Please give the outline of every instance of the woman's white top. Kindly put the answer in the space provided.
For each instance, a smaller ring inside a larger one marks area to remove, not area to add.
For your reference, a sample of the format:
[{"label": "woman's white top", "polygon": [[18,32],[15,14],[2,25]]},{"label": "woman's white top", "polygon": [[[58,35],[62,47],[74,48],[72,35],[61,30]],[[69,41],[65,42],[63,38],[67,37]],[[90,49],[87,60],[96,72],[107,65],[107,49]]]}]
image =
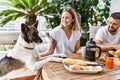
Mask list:
[{"label": "woman's white top", "polygon": [[77,30],[72,31],[72,33],[69,39],[67,37],[63,29],[59,26],[55,28],[50,32],[50,36],[57,42],[54,53],[55,54],[63,53],[66,54],[75,52],[75,48],[76,42],[80,39],[81,35],[81,32],[79,31],[75,31]]},{"label": "woman's white top", "polygon": [[108,30],[108,26],[104,26],[106,27],[101,27],[97,32],[95,38],[96,40],[100,40],[103,41],[103,44],[120,44],[120,28],[118,29],[115,35],[111,35],[109,31]]}]

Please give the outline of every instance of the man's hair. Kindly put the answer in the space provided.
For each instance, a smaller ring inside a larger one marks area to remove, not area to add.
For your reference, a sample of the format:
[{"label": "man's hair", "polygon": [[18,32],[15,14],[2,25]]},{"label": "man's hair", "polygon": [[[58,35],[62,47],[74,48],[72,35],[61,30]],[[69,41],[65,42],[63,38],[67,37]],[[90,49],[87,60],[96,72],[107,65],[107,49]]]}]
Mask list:
[{"label": "man's hair", "polygon": [[120,19],[120,12],[115,12],[113,13],[112,13],[110,17],[113,17],[115,19]]}]

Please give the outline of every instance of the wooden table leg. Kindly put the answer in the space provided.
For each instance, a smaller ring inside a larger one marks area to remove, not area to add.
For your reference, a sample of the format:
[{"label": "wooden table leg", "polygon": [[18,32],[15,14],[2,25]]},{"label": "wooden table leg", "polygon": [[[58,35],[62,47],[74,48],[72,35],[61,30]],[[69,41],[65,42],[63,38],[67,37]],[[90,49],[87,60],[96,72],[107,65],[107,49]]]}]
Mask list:
[{"label": "wooden table leg", "polygon": [[43,80],[42,77],[42,73],[41,75],[42,71],[42,67],[41,70],[40,68],[35,78],[33,79],[36,80]]}]

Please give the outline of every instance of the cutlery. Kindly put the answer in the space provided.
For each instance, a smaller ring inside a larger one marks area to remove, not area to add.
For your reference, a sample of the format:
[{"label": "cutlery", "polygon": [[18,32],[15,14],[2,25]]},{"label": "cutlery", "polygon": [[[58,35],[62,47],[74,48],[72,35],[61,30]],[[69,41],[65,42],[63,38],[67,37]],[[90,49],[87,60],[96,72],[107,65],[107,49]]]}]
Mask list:
[{"label": "cutlery", "polygon": [[[104,66],[104,64],[84,64],[80,65],[82,64],[78,64],[76,65],[85,66]],[[68,66],[72,64],[66,64]]]}]

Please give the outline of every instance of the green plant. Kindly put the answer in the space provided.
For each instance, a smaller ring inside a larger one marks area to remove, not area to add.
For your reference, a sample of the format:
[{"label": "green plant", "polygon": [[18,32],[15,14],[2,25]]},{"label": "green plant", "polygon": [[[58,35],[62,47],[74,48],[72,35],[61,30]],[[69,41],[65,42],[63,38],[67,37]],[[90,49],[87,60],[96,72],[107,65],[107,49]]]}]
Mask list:
[{"label": "green plant", "polygon": [[[109,13],[110,9],[109,6],[110,8],[110,0],[52,0],[52,3],[55,5],[53,6],[52,7],[50,11],[49,9],[49,13],[52,17],[53,15],[53,18],[49,18],[48,16],[47,20],[50,24],[52,27],[52,28],[57,26],[58,25],[59,25],[60,20],[60,16],[61,12],[64,8],[65,7],[71,6],[72,7],[79,13],[81,14],[81,23],[80,21],[82,29],[86,30],[86,32],[89,24],[94,25],[98,25],[99,21],[101,24],[102,25],[106,25],[107,18],[109,17]],[[103,3],[103,5],[101,5],[105,7],[101,8],[100,1],[104,2]]]},{"label": "green plant", "polygon": [[6,47],[4,45],[0,45],[0,51],[7,51]]},{"label": "green plant", "polygon": [[80,40],[80,46],[85,46],[87,41],[87,38],[81,37]]},{"label": "green plant", "polygon": [[0,2],[0,6],[6,6],[10,8],[5,10],[4,10],[0,12],[0,25],[2,26],[11,21],[13,21],[20,17],[24,17],[26,19],[25,23],[29,24],[27,25],[32,25],[35,21],[36,23],[36,19],[38,15],[45,15],[44,12],[47,11],[48,8],[49,10],[52,5],[52,3],[47,0],[8,0],[6,1],[2,1]]},{"label": "green plant", "polygon": [[92,20],[90,20],[88,21],[92,24],[90,25],[98,25],[105,26],[107,24],[107,20],[109,16],[110,8],[110,4],[111,0],[100,0],[103,2],[100,4],[96,6],[98,7],[95,7],[96,13],[92,16]]}]

